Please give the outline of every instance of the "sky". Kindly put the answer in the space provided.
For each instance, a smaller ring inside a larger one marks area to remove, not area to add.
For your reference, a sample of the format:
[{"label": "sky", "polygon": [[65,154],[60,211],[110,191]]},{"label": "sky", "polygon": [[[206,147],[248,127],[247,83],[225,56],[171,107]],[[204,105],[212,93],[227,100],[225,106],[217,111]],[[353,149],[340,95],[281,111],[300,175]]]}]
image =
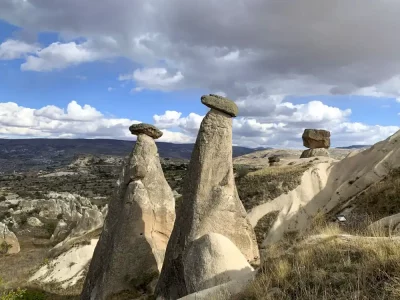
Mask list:
[{"label": "sky", "polygon": [[194,143],[202,119],[209,109],[199,102],[202,95],[212,93],[226,96],[239,106],[239,116],[233,119],[233,144],[250,147],[302,148],[301,134],[307,128],[331,130],[332,147],[373,144],[388,137],[400,129],[400,40],[397,36],[400,29],[400,1],[396,0],[195,0],[0,0],[0,138],[108,138],[134,140],[127,127],[135,123],[146,122],[158,126],[164,133],[160,141],[179,143]]}]

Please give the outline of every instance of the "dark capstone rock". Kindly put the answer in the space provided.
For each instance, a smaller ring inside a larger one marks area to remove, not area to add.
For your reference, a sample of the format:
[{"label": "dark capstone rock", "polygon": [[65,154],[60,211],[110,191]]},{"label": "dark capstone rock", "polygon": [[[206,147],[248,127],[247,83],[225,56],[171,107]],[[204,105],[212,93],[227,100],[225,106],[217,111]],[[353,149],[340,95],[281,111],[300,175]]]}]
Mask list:
[{"label": "dark capstone rock", "polygon": [[157,139],[161,137],[163,134],[163,132],[153,125],[144,123],[139,123],[141,124],[134,124],[129,127],[130,132],[134,135],[145,134],[153,138],[153,139]]},{"label": "dark capstone rock", "polygon": [[217,95],[212,94],[208,95],[205,95],[201,97],[201,102],[208,107],[221,111],[235,118],[238,114],[238,108],[236,104],[232,101],[224,97]]},{"label": "dark capstone rock", "polygon": [[330,132],[326,130],[310,129],[305,129],[303,135],[302,134],[303,144],[304,146],[311,149],[322,148],[328,149],[330,146]]}]

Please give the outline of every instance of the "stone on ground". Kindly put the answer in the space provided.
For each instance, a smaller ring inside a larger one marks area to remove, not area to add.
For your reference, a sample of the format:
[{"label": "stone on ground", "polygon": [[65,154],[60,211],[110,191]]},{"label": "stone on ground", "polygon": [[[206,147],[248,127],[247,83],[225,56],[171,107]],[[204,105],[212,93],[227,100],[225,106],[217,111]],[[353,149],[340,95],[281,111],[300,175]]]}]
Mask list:
[{"label": "stone on ground", "polygon": [[144,133],[139,133],[134,149],[124,166],[119,181],[119,185],[116,195],[110,203],[102,234],[95,250],[89,269],[81,296],[81,300],[105,300],[121,294],[129,295],[134,298],[138,291],[148,288],[157,278],[163,263],[165,251],[175,220],[175,203],[173,193],[164,176],[161,166],[156,145],[152,137]]},{"label": "stone on ground", "polygon": [[156,295],[161,299],[177,299],[188,294],[191,289],[185,278],[185,259],[187,255],[189,246],[197,239],[212,232],[225,236],[239,249],[249,263],[258,265],[259,253],[254,231],[247,218],[247,214],[239,197],[235,185],[232,161],[232,119],[225,113],[212,108],[203,120],[195,144],[182,193],[182,201],[166,252],[164,264],[156,290]]},{"label": "stone on ground", "polygon": [[310,129],[305,129],[303,135],[302,134],[303,144],[304,146],[311,149],[320,148],[324,148],[328,149],[330,146],[330,132],[326,130]]},{"label": "stone on ground", "polygon": [[11,231],[10,231],[6,225],[0,222],[0,254],[15,254],[20,252],[20,247],[19,242],[15,234]]},{"label": "stone on ground", "polygon": [[42,227],[44,225],[38,218],[34,217],[31,217],[27,218],[27,224],[32,227]]}]

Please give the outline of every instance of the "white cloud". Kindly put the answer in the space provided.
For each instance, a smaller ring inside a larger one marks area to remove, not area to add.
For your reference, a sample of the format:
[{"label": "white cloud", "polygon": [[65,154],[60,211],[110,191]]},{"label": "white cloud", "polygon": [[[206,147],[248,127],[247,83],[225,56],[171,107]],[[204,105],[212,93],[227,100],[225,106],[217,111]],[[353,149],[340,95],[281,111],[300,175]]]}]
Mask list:
[{"label": "white cloud", "polygon": [[[140,121],[123,118],[109,118],[105,116],[92,106],[79,104],[75,101],[71,101],[67,106],[66,110],[57,106],[51,105],[38,109],[24,107],[12,102],[4,103],[0,103],[0,137],[4,138],[9,137],[36,137],[59,138],[94,138],[135,139],[128,130],[129,126],[136,123],[140,123]],[[176,143],[188,143],[193,141],[195,135],[189,135],[182,132],[175,132],[163,129],[164,133],[160,141]]]},{"label": "white cloud", "polygon": [[53,120],[61,120],[82,121],[82,122],[89,121],[93,121],[102,118],[102,114],[94,108],[89,105],[80,106],[76,101],[71,101],[67,107],[67,113],[64,112],[64,109],[51,105],[39,109],[34,112],[35,116],[44,117]]},{"label": "white cloud", "polygon": [[179,126],[181,120],[180,116],[181,118],[182,113],[175,111],[164,111],[166,112],[162,115],[154,115],[153,118],[155,122],[155,125],[159,127],[160,128],[167,128]]},{"label": "white cloud", "polygon": [[186,117],[181,117],[182,113],[175,111],[167,111],[162,115],[154,115],[153,118],[156,126],[163,129],[168,128],[180,128],[184,132],[192,135],[196,135],[199,128],[202,120],[204,116],[201,116],[195,113],[191,113]]},{"label": "white cloud", "polygon": [[22,41],[9,39],[0,44],[0,60],[10,60],[24,58],[27,54],[34,53],[40,49],[37,45],[29,44]]},{"label": "white cloud", "polygon": [[26,58],[26,62],[21,65],[21,70],[26,71],[35,71],[42,72],[62,69],[83,63],[91,62],[111,57],[115,54],[111,53],[111,49],[104,49],[105,45],[110,48],[114,46],[111,41],[102,38],[101,42],[97,41],[89,41],[79,44],[75,42],[64,43],[58,42],[53,43],[48,46],[37,51],[35,55],[31,55]]},{"label": "white cloud", "polygon": [[109,92],[113,92],[111,91],[115,90],[115,88],[109,87],[108,87],[107,91]]},{"label": "white cloud", "polygon": [[138,86],[133,90],[138,92],[144,89],[155,90],[161,90],[166,91],[175,89],[177,84],[185,78],[179,70],[175,74],[171,74],[164,68],[144,68],[142,69],[137,69],[131,74],[120,75],[118,79],[122,81],[131,80],[135,81]]}]

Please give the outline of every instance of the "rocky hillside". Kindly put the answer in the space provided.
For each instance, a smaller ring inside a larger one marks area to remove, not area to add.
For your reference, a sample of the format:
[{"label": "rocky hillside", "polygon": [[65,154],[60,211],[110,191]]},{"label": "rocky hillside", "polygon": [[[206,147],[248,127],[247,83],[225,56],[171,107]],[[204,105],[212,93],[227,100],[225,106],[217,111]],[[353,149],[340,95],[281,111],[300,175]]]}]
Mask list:
[{"label": "rocky hillside", "polygon": [[[56,168],[64,167],[74,161],[78,155],[107,155],[123,157],[132,150],[135,143],[131,141],[103,139],[0,139],[0,173],[20,172],[44,170],[52,170]],[[158,142],[157,145],[161,157],[165,158],[186,159],[190,159],[191,153],[193,149],[193,144],[178,144]],[[256,151],[250,148],[233,146],[233,155],[235,157]]]}]

